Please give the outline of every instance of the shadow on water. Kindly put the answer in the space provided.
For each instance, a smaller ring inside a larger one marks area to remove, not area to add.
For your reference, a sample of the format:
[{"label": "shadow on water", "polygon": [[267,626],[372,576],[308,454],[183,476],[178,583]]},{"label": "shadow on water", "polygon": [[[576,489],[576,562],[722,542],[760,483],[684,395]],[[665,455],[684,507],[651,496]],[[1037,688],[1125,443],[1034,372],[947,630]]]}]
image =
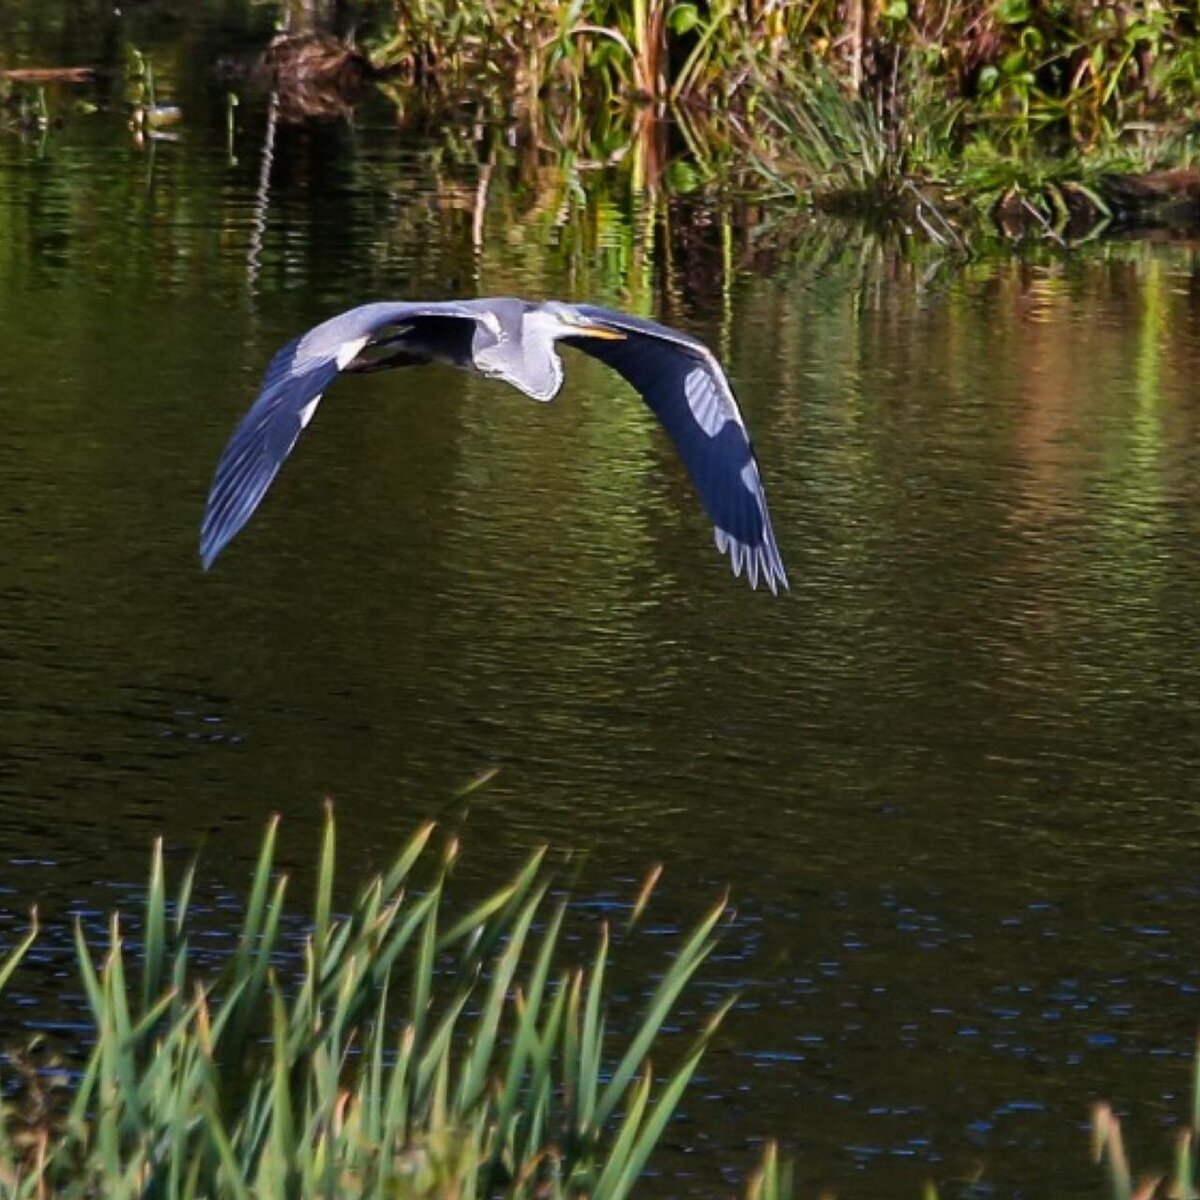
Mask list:
[{"label": "shadow on water", "polygon": [[[400,127],[384,102],[363,105],[354,122],[277,129],[264,189],[265,101],[247,95],[230,144],[224,102],[167,38],[142,38],[185,118],[179,142],[134,144],[119,93],[87,115],[56,94],[66,120],[49,138],[0,139],[1,424],[0,579],[0,936],[9,937],[36,898],[54,931],[18,998],[30,1027],[72,1020],[45,1007],[64,988],[70,912],[100,928],[109,904],[138,893],[151,836],[163,830],[178,861],[205,844],[214,955],[268,813],[285,813],[286,852],[304,871],[327,794],[337,800],[343,854],[366,869],[474,774],[501,768],[469,809],[465,877],[492,880],[542,839],[585,853],[580,902],[601,909],[634,893],[650,862],[666,862],[658,928],[675,929],[730,884],[739,918],[706,979],[705,1004],[747,990],[651,1189],[713,1195],[719,1172],[752,1162],[755,1136],[777,1132],[796,1153],[801,1185],[908,1192],[932,1176],[951,1194],[1047,1196],[1093,1179],[1082,1128],[1091,1098],[1109,1096],[1130,1112],[1129,1136],[1157,1149],[1183,1109],[1197,1012],[1197,703],[1200,311],[1190,244],[1110,243],[1081,255],[958,264],[936,251],[754,209],[642,186],[636,154],[609,169],[544,155],[485,129]],[[647,414],[599,364],[573,359],[560,402],[538,407],[489,383],[435,370],[348,381],[334,391],[261,512],[208,576],[195,557],[198,521],[214,461],[274,348],[319,318],[364,299],[503,293],[581,297],[659,316],[703,336],[725,360],[755,435],[794,592],[775,602],[730,578],[676,459]]]}]

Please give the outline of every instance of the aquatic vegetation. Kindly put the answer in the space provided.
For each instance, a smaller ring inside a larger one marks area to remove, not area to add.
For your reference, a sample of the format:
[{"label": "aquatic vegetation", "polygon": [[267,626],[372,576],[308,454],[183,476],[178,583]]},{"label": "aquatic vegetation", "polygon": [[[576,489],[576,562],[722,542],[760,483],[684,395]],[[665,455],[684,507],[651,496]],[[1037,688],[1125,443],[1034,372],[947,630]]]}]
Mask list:
[{"label": "aquatic vegetation", "polygon": [[[76,929],[77,957],[95,1036],[83,1074],[48,1098],[36,1087],[0,1108],[0,1193],[14,1197],[57,1195],[226,1196],[627,1196],[649,1158],[733,1000],[718,1007],[681,1050],[673,1039],[672,1070],[660,1076],[648,1065],[681,995],[713,948],[728,906],[718,902],[679,943],[673,957],[647,995],[640,1019],[618,1037],[606,1008],[613,933],[603,926],[584,965],[568,965],[568,902],[554,890],[544,851],[533,853],[509,883],[463,911],[447,894],[458,843],[436,849],[432,823],[419,828],[388,867],[366,883],[343,912],[335,905],[335,826],[328,817],[300,965],[287,938],[289,881],[275,869],[276,824],[263,840],[234,954],[218,976],[202,977],[191,954],[193,869],[188,870],[169,899],[161,843],[155,846],[137,955],[130,951],[126,918],[113,914],[108,947],[99,955]],[[785,1175],[771,1149],[750,1194],[771,1200]],[[36,926],[0,963],[0,987],[8,984],[37,935]],[[652,882],[631,910],[627,932],[643,911]],[[10,1062],[1,1095],[11,1095],[16,1081]]]},{"label": "aquatic vegetation", "polygon": [[1193,1108],[1189,1127],[1179,1134],[1175,1143],[1175,1151],[1169,1170],[1159,1170],[1147,1177],[1135,1180],[1123,1139],[1120,1121],[1109,1104],[1101,1103],[1094,1106],[1092,1120],[1093,1156],[1105,1169],[1111,1196],[1116,1200],[1136,1200],[1140,1197],[1167,1196],[1175,1200],[1190,1200],[1200,1194],[1200,1180],[1194,1159],[1194,1147],[1200,1131],[1200,1054],[1198,1054],[1193,1087]]},{"label": "aquatic vegetation", "polygon": [[531,104],[558,88],[578,99],[655,102],[701,99],[708,103],[739,90],[731,75],[744,74],[743,50],[750,45],[772,59],[786,46],[788,27],[801,28],[802,13],[768,0],[708,5],[664,0],[578,0],[562,5],[532,5],[523,0],[503,0],[487,5],[460,5],[448,0],[395,0],[393,21],[372,52],[378,63],[403,66],[416,78],[448,91],[499,79],[509,86],[516,77],[518,103]]},{"label": "aquatic vegetation", "polygon": [[[0,1195],[13,1198],[59,1196],[331,1196],[622,1198],[630,1194],[735,997],[716,1009],[659,1080],[649,1066],[686,988],[716,944],[727,904],[716,904],[685,937],[645,1001],[640,1020],[616,1039],[606,1010],[613,932],[603,926],[587,963],[567,966],[568,901],[554,889],[544,850],[533,853],[508,883],[461,913],[446,888],[460,848],[454,839],[438,850],[432,822],[419,828],[388,867],[366,882],[343,912],[335,904],[335,824],[327,819],[299,966],[289,942],[288,879],[275,873],[276,822],[265,833],[234,953],[222,972],[202,978],[189,952],[195,867],[187,869],[169,900],[162,843],[155,845],[135,961],[121,915],[111,917],[109,945],[99,956],[76,929],[76,951],[94,1039],[81,1075],[45,1069],[23,1052],[9,1053],[0,1068]],[[1178,1136],[1171,1166],[1145,1182],[1135,1181],[1117,1115],[1104,1103],[1093,1110],[1093,1153],[1116,1200],[1160,1194],[1183,1198],[1200,1195],[1193,1147],[1200,1125],[1200,1061],[1198,1054],[1189,1127]],[[771,1141],[745,1187],[746,1200],[788,1200],[794,1193],[792,1170]],[[28,933],[0,959],[0,997],[40,935],[35,913]],[[622,937],[637,926],[658,881],[654,871],[630,907]]]},{"label": "aquatic vegetation", "polygon": [[845,89],[824,64],[814,60],[806,69],[781,68],[775,73],[784,86],[777,88],[765,87],[757,109],[771,125],[771,136],[747,143],[747,151],[764,176],[783,193],[807,190],[812,198],[827,207],[852,206],[884,207],[896,203],[905,179],[903,152],[876,110],[866,99]]},{"label": "aquatic vegetation", "polygon": [[[280,122],[346,118],[367,79],[394,100],[400,122],[419,112],[426,122],[499,129],[512,144],[534,145],[595,168],[637,157],[646,189],[698,187],[770,195],[782,201],[896,218],[946,245],[964,238],[962,224],[993,213],[1011,188],[974,190],[981,158],[1028,168],[995,226],[1008,236],[1069,240],[1103,231],[1110,203],[1094,177],[1189,166],[1193,158],[1191,110],[1200,91],[1200,27],[1187,7],[1159,2],[1114,7],[1077,0],[971,0],[962,4],[860,0],[719,0],[575,0],[554,6],[511,0],[466,5],[453,0],[393,0],[364,8],[353,39],[342,42],[324,30],[293,30],[263,48],[258,87],[269,77]],[[155,103],[155,74],[147,53],[127,44],[127,96],[138,135],[161,139],[175,110]],[[24,72],[8,72],[18,111],[11,126],[26,133],[44,130],[48,118]],[[1079,165],[1044,188],[1037,179],[1055,159]],[[158,49],[165,80],[170,80],[171,56]]]},{"label": "aquatic vegetation", "polygon": [[[611,150],[614,122],[630,134],[642,106],[671,117],[690,152],[727,184],[746,182],[742,167],[748,161],[769,179],[772,193],[832,207],[897,207],[949,240],[934,191],[942,184],[970,191],[972,158],[982,153],[1019,160],[1065,156],[1083,164],[1078,175],[1089,234],[1106,219],[1104,201],[1089,207],[1089,174],[1176,165],[1191,123],[1184,114],[1200,88],[1200,31],[1184,7],[1155,3],[1125,8],[1065,0],[1046,6],[1015,0],[947,5],[810,0],[796,5],[763,0],[703,5],[684,0],[578,0],[563,6],[532,6],[517,0],[483,6],[460,6],[445,0],[396,0],[390,32],[375,46],[378,62],[407,64],[410,76],[447,97],[469,92],[539,126],[573,127],[576,148],[590,146],[603,127]],[[1024,234],[1062,224],[1054,192],[1023,187]]]},{"label": "aquatic vegetation", "polygon": [[1015,130],[1057,124],[1085,139],[1130,120],[1164,115],[1184,97],[1194,98],[1198,68],[1194,17],[1182,6],[1154,2],[1127,8],[1069,0],[1041,6],[1025,0],[977,0],[957,5],[821,0],[792,4],[761,0],[700,5],[688,0],[578,0],[561,6],[538,6],[515,0],[464,6],[447,0],[394,0],[391,19],[375,50],[381,61],[407,61],[413,70],[445,86],[482,66],[486,75],[520,67],[532,96],[562,83],[600,95],[695,101],[719,108],[758,93],[752,70],[818,59],[852,92],[869,100],[887,123],[916,118],[929,100],[967,101],[976,116],[1009,121]]}]

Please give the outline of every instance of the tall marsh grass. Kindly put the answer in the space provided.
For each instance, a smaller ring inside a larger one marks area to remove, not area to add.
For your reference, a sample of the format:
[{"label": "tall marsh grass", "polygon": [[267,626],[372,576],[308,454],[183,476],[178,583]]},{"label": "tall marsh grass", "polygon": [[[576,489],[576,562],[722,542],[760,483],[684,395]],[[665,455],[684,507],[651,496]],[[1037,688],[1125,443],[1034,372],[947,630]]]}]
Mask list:
[{"label": "tall marsh grass", "polygon": [[[1037,183],[1046,163],[1062,156],[1085,165],[1079,180],[1111,171],[1191,165],[1195,105],[1200,98],[1200,27],[1194,6],[1156,1],[1103,5],[1092,0],[967,0],[960,4],[899,0],[575,0],[560,4],[499,0],[478,4],[447,0],[394,0],[390,24],[374,50],[382,65],[405,65],[428,92],[500,106],[508,118],[573,129],[579,146],[613,142],[614,127],[631,133],[645,111],[672,116],[676,150],[704,145],[706,161],[724,164],[724,182],[745,183],[744,162],[756,163],[778,196],[851,207],[904,209],[940,242],[958,239],[934,194],[971,194],[973,162],[1014,162],[1029,232],[1055,229],[1054,197]],[[1094,233],[1104,217],[1104,203],[1088,207],[1085,194],[1071,217]]]},{"label": "tall marsh grass", "polygon": [[869,100],[886,120],[915,115],[912,98],[967,101],[976,116],[1026,129],[1054,124],[1083,139],[1094,138],[1124,122],[1166,114],[1195,99],[1200,85],[1200,36],[1194,6],[1157,0],[1120,5],[1068,0],[1045,4],[1024,0],[968,0],[954,4],[907,0],[580,0],[551,5],[522,0],[395,0],[378,51],[386,62],[407,62],[433,81],[489,73],[510,82],[515,67],[537,94],[570,77],[597,86],[596,94],[694,102],[720,107],[754,94],[752,71],[819,60],[852,92]]},{"label": "tall marsh grass", "polygon": [[[725,1002],[674,1053],[661,1079],[652,1067],[681,996],[715,946],[727,904],[714,905],[680,941],[634,1023],[619,1037],[608,1026],[609,929],[602,926],[582,963],[568,966],[568,900],[555,892],[543,850],[532,854],[508,883],[461,912],[446,891],[458,843],[435,847],[432,823],[418,828],[390,865],[363,885],[343,912],[335,907],[335,825],[326,820],[316,883],[297,966],[287,879],[275,871],[276,823],[266,830],[233,954],[220,972],[205,976],[189,954],[194,869],[187,870],[169,898],[161,842],[154,849],[136,956],[129,951],[122,917],[112,916],[107,947],[98,954],[76,928],[76,955],[92,1023],[90,1051],[78,1077],[47,1078],[17,1053],[0,1063],[0,1196],[5,1200],[103,1197],[107,1200],[271,1200],[289,1198],[624,1200],[634,1189],[733,1000]],[[1135,1179],[1116,1114],[1105,1104],[1093,1112],[1093,1151],[1113,1200],[1158,1196],[1195,1200],[1200,1190],[1194,1147],[1200,1131],[1200,1054],[1189,1126],[1177,1139],[1173,1163],[1154,1175]],[[792,1170],[770,1142],[745,1189],[746,1200],[791,1200]],[[0,998],[38,938],[36,916],[28,933],[0,959]],[[624,932],[637,924],[658,878],[654,873],[634,902]]]},{"label": "tall marsh grass", "polygon": [[[95,1036],[85,1067],[57,1107],[14,1100],[12,1066],[0,1095],[0,1195],[7,1197],[423,1197],[465,1200],[478,1196],[624,1198],[633,1188],[730,1006],[727,1001],[656,1071],[664,1026],[714,945],[727,905],[715,904],[680,941],[632,1027],[619,1036],[610,1026],[606,1008],[611,933],[603,926],[579,966],[564,937],[569,905],[553,888],[543,852],[534,853],[508,883],[462,912],[446,895],[458,844],[436,848],[432,824],[419,828],[388,868],[362,886],[344,912],[335,907],[335,825],[328,818],[299,966],[285,931],[291,922],[288,879],[275,871],[276,825],[266,831],[234,952],[221,973],[206,977],[193,962],[190,912],[194,873],[189,869],[169,895],[161,844],[154,849],[138,954],[131,953],[122,917],[112,916],[107,947],[98,953],[76,929],[77,959]],[[762,1200],[778,1196],[787,1179],[771,1151],[750,1188]],[[0,962],[0,985],[9,984],[37,935],[36,928]]]}]

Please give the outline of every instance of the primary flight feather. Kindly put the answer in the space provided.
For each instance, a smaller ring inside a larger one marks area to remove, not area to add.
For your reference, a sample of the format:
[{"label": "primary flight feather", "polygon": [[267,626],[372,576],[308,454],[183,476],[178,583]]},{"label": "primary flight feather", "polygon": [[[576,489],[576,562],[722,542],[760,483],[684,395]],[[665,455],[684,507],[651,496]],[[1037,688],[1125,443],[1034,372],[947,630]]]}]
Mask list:
[{"label": "primary flight feather", "polygon": [[439,362],[505,381],[536,400],[551,401],[562,386],[563,366],[555,344],[572,346],[609,365],[639,392],[673,441],[714,526],[717,548],[729,556],[736,576],[745,573],[754,588],[762,581],[774,592],[788,583],[771,524],[758,465],[739,406],[717,359],[701,342],[681,332],[632,315],[599,307],[501,297],[466,301],[370,303],[338,314],[281,348],[267,367],[257,399],[235,430],[218,461],[201,528],[200,553],[206,570],[253,514],[324,394],[338,375]]}]

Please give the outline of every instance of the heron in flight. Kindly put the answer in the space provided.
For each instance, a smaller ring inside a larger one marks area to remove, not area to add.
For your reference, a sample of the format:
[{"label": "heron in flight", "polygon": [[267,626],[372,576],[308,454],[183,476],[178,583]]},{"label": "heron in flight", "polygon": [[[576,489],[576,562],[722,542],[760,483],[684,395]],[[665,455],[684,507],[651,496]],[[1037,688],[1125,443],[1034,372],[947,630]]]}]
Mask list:
[{"label": "heron in flight", "polygon": [[234,431],[218,462],[201,528],[200,553],[206,570],[252,515],[316,409],[323,394],[338,375],[430,363],[447,364],[507,382],[537,401],[551,401],[563,383],[563,365],[556,348],[559,343],[581,350],[611,367],[637,390],[671,437],[713,522],[718,550],[730,557],[735,576],[745,573],[754,588],[763,580],[773,593],[788,582],[770,521],[759,469],[742,414],[718,360],[701,342],[684,333],[635,316],[590,305],[489,298],[463,301],[370,303],[336,315],[287,344],[269,363],[256,401]]}]

